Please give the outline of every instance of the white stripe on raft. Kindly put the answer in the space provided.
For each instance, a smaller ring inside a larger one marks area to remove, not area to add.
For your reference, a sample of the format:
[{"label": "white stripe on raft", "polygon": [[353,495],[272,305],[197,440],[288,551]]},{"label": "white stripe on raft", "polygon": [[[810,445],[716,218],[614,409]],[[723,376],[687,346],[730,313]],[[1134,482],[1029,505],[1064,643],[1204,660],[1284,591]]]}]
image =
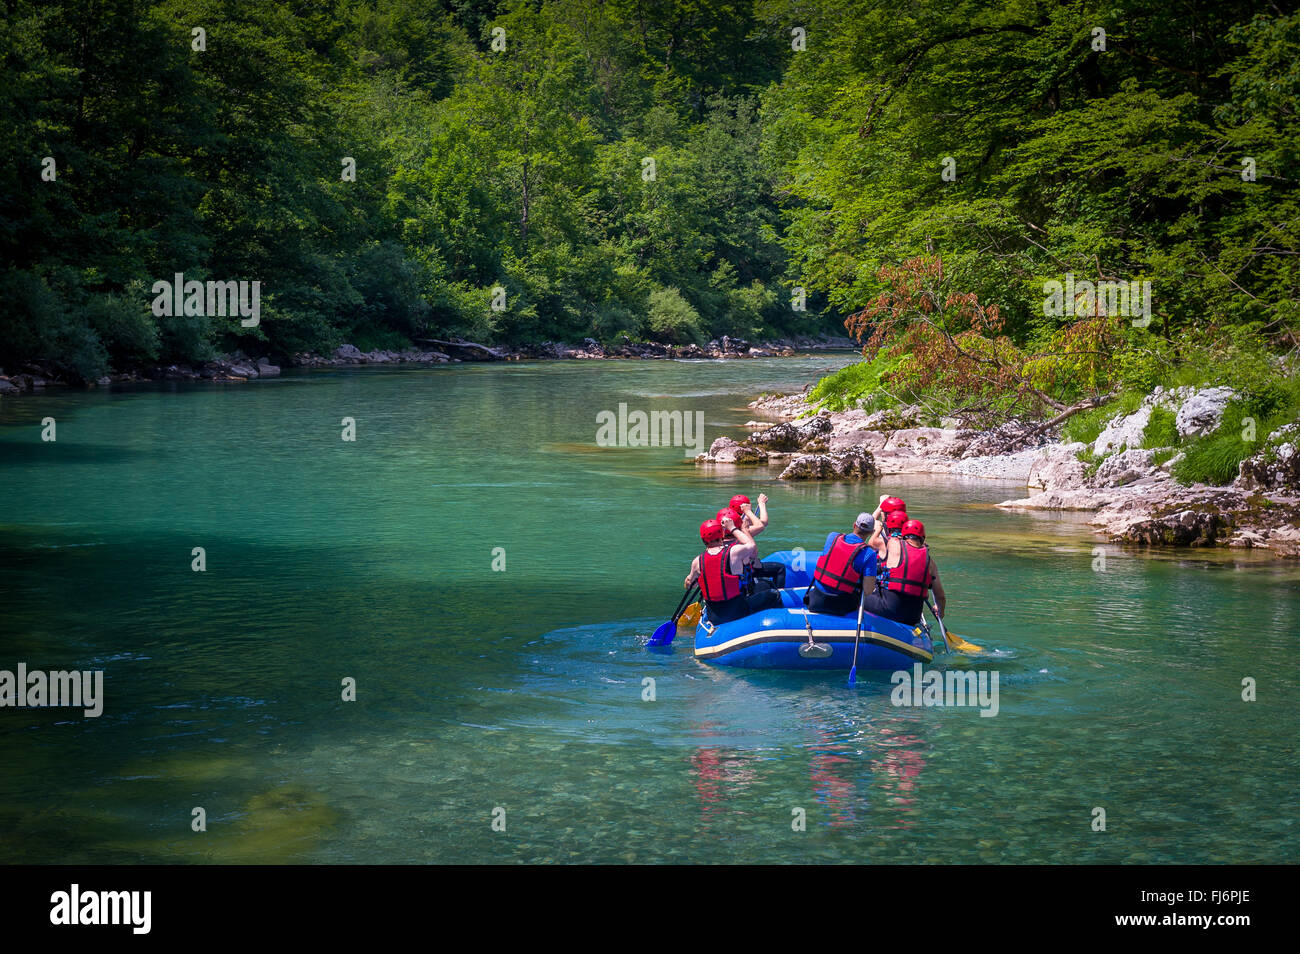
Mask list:
[{"label": "white stripe on raft", "polygon": [[[779,641],[782,636],[802,643],[807,641],[807,629],[774,629],[756,631],[711,647],[695,647],[695,653],[698,658],[706,658],[727,653],[753,642]],[[862,640],[904,652],[908,656],[927,662],[932,661],[933,655],[910,644],[876,632],[863,630]],[[853,631],[838,629],[820,633],[813,631],[814,639],[825,641],[852,642],[854,638]]]}]

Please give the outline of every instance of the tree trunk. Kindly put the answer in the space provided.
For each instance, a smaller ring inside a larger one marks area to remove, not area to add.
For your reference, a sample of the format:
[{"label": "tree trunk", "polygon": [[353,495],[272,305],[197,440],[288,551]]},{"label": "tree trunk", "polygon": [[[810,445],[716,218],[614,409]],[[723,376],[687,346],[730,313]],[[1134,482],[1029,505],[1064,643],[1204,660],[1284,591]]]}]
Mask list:
[{"label": "tree trunk", "polygon": [[1025,434],[1026,438],[1036,436],[1049,430],[1079,412],[1097,407],[1112,399],[1119,392],[1113,391],[1105,395],[1089,399],[1067,408],[1050,420],[1042,424]]}]

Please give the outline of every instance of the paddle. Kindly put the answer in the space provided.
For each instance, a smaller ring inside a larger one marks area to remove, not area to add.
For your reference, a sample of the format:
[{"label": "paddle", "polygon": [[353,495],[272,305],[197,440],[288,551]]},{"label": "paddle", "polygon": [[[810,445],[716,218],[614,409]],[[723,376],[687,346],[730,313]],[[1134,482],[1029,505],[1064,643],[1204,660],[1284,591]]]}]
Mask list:
[{"label": "paddle", "polygon": [[690,604],[682,613],[678,620],[677,626],[679,630],[691,629],[698,625],[702,612],[702,608],[701,603],[697,601]]},{"label": "paddle", "polygon": [[859,608],[855,633],[855,638],[853,660],[848,679],[848,685],[850,688],[856,685],[856,660],[862,627],[865,599],[865,585],[861,589]]},{"label": "paddle", "polygon": [[962,652],[971,653],[984,652],[983,648],[967,641],[958,635],[946,629],[942,619],[933,603],[927,599],[926,604],[938,623],[941,635],[949,649],[955,649]]},{"label": "paddle", "polygon": [[950,647],[965,653],[979,653],[985,651],[983,647],[968,641],[952,631],[946,631],[946,638]]},{"label": "paddle", "polygon": [[659,626],[654,632],[647,645],[651,647],[669,645],[676,634],[678,618],[682,615],[684,608],[692,595],[698,590],[698,586],[692,585],[686,591],[669,621]]},{"label": "paddle", "polygon": [[804,601],[805,608],[804,615],[808,638],[808,642],[800,646],[798,651],[800,656],[806,658],[825,658],[831,655],[832,651],[830,645],[815,643],[810,617],[811,610],[808,606],[808,597],[812,587],[811,583],[805,592]]},{"label": "paddle", "polygon": [[[945,630],[943,629],[943,625],[938,616],[934,611],[934,607],[930,606],[931,611],[939,625],[940,633],[940,637],[943,643],[944,653],[951,652],[951,646],[948,641],[949,637]],[[931,636],[932,632],[930,626],[924,621],[924,610],[919,624],[924,627],[927,637]]]}]

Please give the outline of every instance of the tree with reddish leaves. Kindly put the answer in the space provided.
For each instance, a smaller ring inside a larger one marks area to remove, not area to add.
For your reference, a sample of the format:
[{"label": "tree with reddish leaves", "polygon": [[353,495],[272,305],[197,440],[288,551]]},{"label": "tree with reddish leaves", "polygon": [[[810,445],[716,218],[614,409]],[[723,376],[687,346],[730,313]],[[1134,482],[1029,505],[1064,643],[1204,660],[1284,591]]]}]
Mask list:
[{"label": "tree with reddish leaves", "polygon": [[878,269],[877,278],[886,288],[844,322],[850,334],[863,344],[863,358],[905,359],[889,377],[889,384],[941,405],[932,409],[947,415],[962,415],[993,424],[1020,413],[1053,414],[1036,432],[1055,426],[1075,413],[1105,403],[1112,395],[1109,359],[1118,342],[1116,318],[1103,313],[1099,302],[1093,302],[1092,313],[1072,318],[1053,333],[1046,349],[1024,350],[1008,337],[998,305],[982,303],[974,293],[960,291],[938,255],[921,255]]}]

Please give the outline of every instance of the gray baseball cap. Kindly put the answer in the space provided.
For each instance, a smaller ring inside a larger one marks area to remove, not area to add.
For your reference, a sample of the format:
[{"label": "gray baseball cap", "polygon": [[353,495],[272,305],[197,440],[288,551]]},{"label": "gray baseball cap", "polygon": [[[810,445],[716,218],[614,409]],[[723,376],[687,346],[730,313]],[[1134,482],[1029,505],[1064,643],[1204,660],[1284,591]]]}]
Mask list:
[{"label": "gray baseball cap", "polygon": [[866,512],[861,512],[856,519],[855,523],[855,527],[859,527],[868,530],[873,529],[875,522],[873,515]]}]

